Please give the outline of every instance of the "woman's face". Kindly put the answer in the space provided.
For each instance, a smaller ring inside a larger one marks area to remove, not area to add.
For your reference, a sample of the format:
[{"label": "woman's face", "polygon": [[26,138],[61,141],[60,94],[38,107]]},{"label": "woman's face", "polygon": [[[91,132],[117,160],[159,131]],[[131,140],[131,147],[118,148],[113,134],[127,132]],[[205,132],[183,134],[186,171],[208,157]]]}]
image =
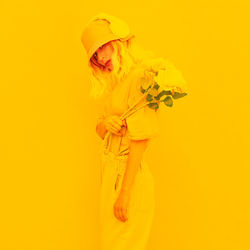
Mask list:
[{"label": "woman's face", "polygon": [[110,72],[114,70],[114,68],[117,68],[118,62],[117,57],[114,52],[114,49],[111,43],[109,42],[98,48],[98,49],[93,55],[91,59],[93,63],[103,70],[103,71],[107,71]]}]

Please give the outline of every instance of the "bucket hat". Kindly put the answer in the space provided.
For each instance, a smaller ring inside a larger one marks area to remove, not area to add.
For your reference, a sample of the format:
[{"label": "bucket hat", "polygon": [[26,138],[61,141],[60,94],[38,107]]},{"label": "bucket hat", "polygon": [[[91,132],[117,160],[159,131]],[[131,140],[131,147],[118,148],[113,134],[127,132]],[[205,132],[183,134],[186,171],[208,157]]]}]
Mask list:
[{"label": "bucket hat", "polygon": [[128,25],[122,20],[114,16],[101,12],[89,20],[81,34],[81,41],[87,53],[88,59],[89,60],[98,48],[107,43],[111,41],[116,40],[126,41],[134,36],[131,31]]}]

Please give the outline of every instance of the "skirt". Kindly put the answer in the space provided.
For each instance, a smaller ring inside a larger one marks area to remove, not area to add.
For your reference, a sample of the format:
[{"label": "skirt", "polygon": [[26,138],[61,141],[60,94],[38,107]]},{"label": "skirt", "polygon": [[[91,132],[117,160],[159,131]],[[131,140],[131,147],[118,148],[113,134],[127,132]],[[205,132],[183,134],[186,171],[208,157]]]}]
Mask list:
[{"label": "skirt", "polygon": [[100,244],[101,250],[145,250],[146,248],[154,216],[155,206],[154,181],[153,177],[145,160],[142,158],[139,169],[135,177],[131,192],[131,196],[128,209],[128,220],[124,222],[117,219],[114,214],[114,204],[119,194],[121,187],[123,177],[126,167],[127,159],[128,155],[118,156],[111,152],[103,152],[101,162],[101,177],[100,200],[99,212],[100,226]]}]

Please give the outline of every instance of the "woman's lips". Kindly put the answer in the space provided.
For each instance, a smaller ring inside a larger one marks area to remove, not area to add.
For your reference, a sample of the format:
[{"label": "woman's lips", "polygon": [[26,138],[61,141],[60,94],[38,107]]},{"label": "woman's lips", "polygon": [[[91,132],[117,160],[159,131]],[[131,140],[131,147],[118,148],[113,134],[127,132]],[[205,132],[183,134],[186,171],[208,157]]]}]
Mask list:
[{"label": "woman's lips", "polygon": [[110,66],[111,62],[111,59],[107,61],[109,62],[106,63],[106,66]]},{"label": "woman's lips", "polygon": [[113,71],[113,66],[110,59],[106,64],[107,69],[111,71],[112,69]]}]

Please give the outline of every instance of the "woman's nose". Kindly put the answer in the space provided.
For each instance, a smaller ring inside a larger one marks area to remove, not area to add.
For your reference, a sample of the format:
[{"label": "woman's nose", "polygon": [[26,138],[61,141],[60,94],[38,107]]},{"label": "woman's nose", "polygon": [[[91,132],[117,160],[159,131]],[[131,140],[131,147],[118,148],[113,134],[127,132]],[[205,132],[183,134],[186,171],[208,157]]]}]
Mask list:
[{"label": "woman's nose", "polygon": [[108,58],[102,57],[100,59],[100,63],[103,63],[101,64],[106,65],[106,63],[108,60]]}]

